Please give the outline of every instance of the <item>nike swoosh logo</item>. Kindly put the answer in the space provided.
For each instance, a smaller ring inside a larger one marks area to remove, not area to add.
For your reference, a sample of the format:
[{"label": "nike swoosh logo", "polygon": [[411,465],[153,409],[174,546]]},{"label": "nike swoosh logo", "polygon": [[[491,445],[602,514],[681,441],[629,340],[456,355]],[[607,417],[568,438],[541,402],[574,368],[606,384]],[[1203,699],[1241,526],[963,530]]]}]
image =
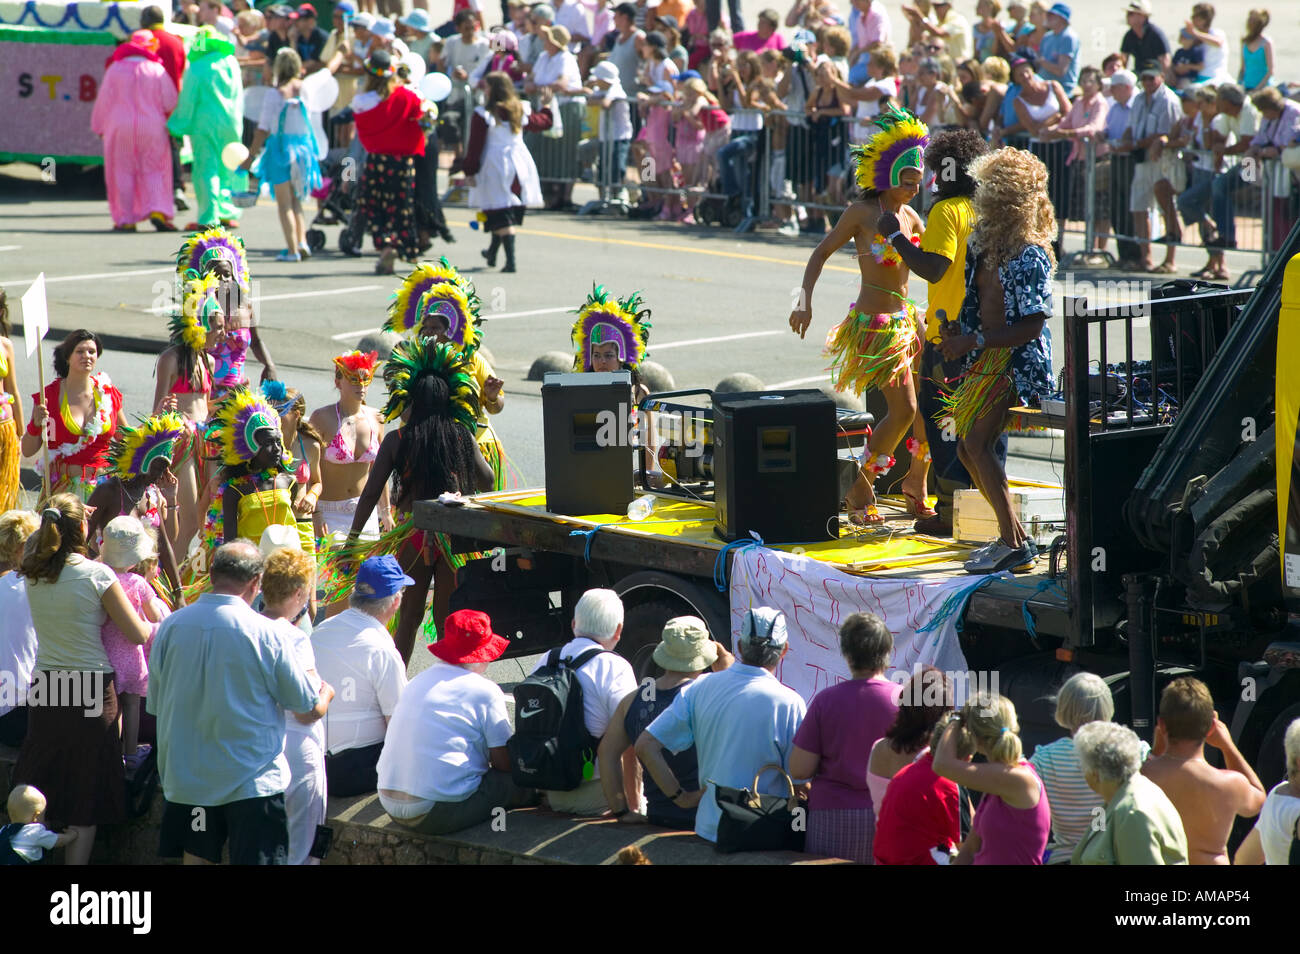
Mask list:
[{"label": "nike swoosh logo", "polygon": [[525,719],[536,715],[541,713],[543,711],[540,709],[536,709],[534,710],[520,713],[518,717]]}]

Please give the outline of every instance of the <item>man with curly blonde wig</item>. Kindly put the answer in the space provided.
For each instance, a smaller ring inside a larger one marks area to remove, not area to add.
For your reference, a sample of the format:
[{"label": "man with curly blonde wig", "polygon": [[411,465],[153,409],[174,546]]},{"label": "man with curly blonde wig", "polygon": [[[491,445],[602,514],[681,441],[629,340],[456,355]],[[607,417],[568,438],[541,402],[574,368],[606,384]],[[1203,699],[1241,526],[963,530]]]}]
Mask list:
[{"label": "man with curly blonde wig", "polygon": [[1056,234],[1055,214],[1047,193],[1047,169],[1041,161],[1024,150],[1004,148],[973,160],[968,169],[976,184],[973,200],[976,222],[966,260],[966,293],[956,322],[948,321],[941,328],[943,354],[949,361],[966,356],[965,371],[955,391],[944,399],[943,422],[944,438],[958,440],[958,456],[998,518],[1000,538],[977,551],[964,567],[971,573],[1032,570],[1038,551],[1013,512],[1005,469],[994,449],[1008,422],[1010,408],[1034,403],[1054,389],[1048,324],[1055,259],[1050,246]]}]

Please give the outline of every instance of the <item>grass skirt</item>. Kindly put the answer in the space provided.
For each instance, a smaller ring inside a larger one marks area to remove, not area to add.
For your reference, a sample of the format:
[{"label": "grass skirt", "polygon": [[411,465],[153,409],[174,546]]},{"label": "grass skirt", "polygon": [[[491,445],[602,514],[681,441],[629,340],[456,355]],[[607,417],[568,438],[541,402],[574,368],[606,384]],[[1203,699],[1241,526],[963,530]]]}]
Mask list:
[{"label": "grass skirt", "polygon": [[838,391],[860,394],[886,386],[897,386],[911,381],[911,366],[915,357],[920,353],[922,342],[917,328],[915,307],[910,303],[893,314],[864,314],[853,307],[845,319],[831,330],[827,338],[824,353],[832,360],[833,386]]},{"label": "grass skirt", "polygon": [[939,397],[942,409],[934,419],[944,427],[949,418],[958,439],[965,439],[974,425],[997,402],[1005,398],[1011,387],[1011,379],[1008,370],[1012,350],[1004,348],[990,348],[981,352],[956,389]]},{"label": "grass skirt", "polygon": [[0,421],[0,514],[17,508],[18,504],[21,453],[14,420],[11,418],[6,421]]}]

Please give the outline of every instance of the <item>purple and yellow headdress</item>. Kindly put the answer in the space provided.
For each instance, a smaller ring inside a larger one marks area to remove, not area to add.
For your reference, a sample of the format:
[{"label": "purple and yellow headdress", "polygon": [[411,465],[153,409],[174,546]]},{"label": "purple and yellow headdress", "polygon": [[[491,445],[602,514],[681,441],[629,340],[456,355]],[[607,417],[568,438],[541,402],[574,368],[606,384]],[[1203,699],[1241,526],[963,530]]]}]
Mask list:
[{"label": "purple and yellow headdress", "polygon": [[336,370],[345,378],[359,384],[363,387],[368,387],[373,380],[378,362],[378,353],[374,351],[363,353],[358,350],[354,350],[335,357],[333,361]]},{"label": "purple and yellow headdress", "polygon": [[901,172],[905,169],[923,170],[924,152],[929,143],[927,127],[911,111],[891,105],[888,109],[882,111],[870,121],[878,130],[867,142],[851,147],[850,152],[856,163],[856,182],[862,190],[882,192],[900,185]]},{"label": "purple and yellow headdress", "polygon": [[142,420],[137,428],[127,427],[119,429],[112,442],[109,453],[109,462],[112,472],[121,479],[128,480],[147,473],[154,462],[159,459],[165,459],[171,464],[177,464],[177,442],[182,442],[188,437],[189,431],[186,419],[176,412],[169,412]]},{"label": "purple and yellow headdress", "polygon": [[452,418],[472,434],[476,433],[479,401],[476,385],[470,373],[467,353],[449,343],[438,343],[434,338],[414,338],[399,342],[384,366],[384,379],[389,391],[389,399],[382,412],[384,421],[388,422],[400,417],[410,402],[412,389],[418,380],[429,374],[436,374],[447,382],[449,394],[448,409]]},{"label": "purple and yellow headdress", "polygon": [[416,334],[428,316],[437,315],[447,322],[449,342],[467,351],[477,349],[482,339],[479,314],[480,302],[472,283],[443,257],[437,263],[423,262],[416,266],[392,299],[384,329],[404,335]]},{"label": "purple and yellow headdress", "polygon": [[[270,429],[280,433],[280,416],[272,406],[245,386],[241,386],[228,390],[213,409],[205,438],[219,445],[220,451],[219,460],[226,466],[247,465],[261,449],[256,437],[258,430]],[[281,463],[287,469],[293,463],[286,450]]]},{"label": "purple and yellow headdress", "polygon": [[618,344],[620,361],[635,368],[646,358],[648,338],[651,327],[648,309],[643,308],[639,292],[635,292],[626,299],[615,299],[601,286],[594,286],[585,303],[577,312],[578,316],[572,330],[572,340],[575,350],[574,372],[592,371],[591,345],[614,341]]},{"label": "purple and yellow headdress", "polygon": [[233,276],[242,287],[249,288],[249,276],[243,240],[218,226],[194,233],[185,240],[177,256],[177,277],[183,281],[205,276],[214,262],[218,260],[225,260],[231,263]]},{"label": "purple and yellow headdress", "polygon": [[215,316],[221,314],[221,307],[217,296],[220,280],[215,274],[202,278],[192,279],[186,282],[180,311],[173,314],[169,321],[170,340],[173,345],[185,347],[194,352],[204,351],[207,335],[211,328]]}]

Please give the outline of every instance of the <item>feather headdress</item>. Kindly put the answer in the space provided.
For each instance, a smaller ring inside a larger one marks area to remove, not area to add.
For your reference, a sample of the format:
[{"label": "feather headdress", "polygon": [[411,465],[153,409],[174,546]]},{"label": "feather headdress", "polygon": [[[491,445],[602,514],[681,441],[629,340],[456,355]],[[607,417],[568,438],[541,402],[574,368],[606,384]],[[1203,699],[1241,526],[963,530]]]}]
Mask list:
[{"label": "feather headdress", "polygon": [[441,317],[448,325],[447,340],[466,351],[476,349],[482,341],[481,321],[479,317],[480,301],[472,283],[443,257],[437,263],[423,262],[416,266],[392,299],[384,329],[404,335],[417,333],[427,317],[434,315]]},{"label": "feather headdress", "polygon": [[414,338],[398,343],[384,367],[384,379],[389,392],[389,399],[382,412],[384,421],[389,422],[399,417],[410,404],[412,390],[419,379],[429,374],[436,374],[447,382],[449,394],[449,412],[453,419],[468,429],[471,434],[475,433],[479,407],[478,393],[469,369],[468,358],[465,352],[448,343],[439,343],[431,338]]},{"label": "feather headdress", "polygon": [[169,412],[141,420],[138,427],[126,427],[118,430],[110,446],[109,462],[112,472],[121,479],[128,480],[147,473],[154,462],[159,459],[165,459],[171,464],[177,464],[176,443],[188,437],[189,431],[186,419],[176,412]]},{"label": "feather headdress", "polygon": [[575,350],[574,371],[592,371],[591,345],[613,341],[618,345],[620,362],[636,367],[646,358],[649,333],[651,328],[648,309],[643,308],[639,292],[635,292],[626,299],[615,299],[601,286],[594,286],[585,303],[577,312],[578,316],[572,330],[572,340]]},{"label": "feather headdress", "polygon": [[262,395],[281,416],[288,412],[293,406],[297,399],[297,395],[289,397],[287,386],[280,380],[267,380],[262,383],[261,388]]},{"label": "feather headdress", "polygon": [[[220,449],[220,461],[227,466],[247,465],[262,449],[256,437],[258,430],[270,429],[280,434],[280,418],[276,410],[262,398],[244,386],[229,389],[213,409],[206,434],[207,440],[217,443]],[[286,469],[291,465],[292,459],[285,451],[281,463]]]},{"label": "feather headdress", "polygon": [[183,281],[204,276],[216,260],[224,260],[230,262],[234,279],[244,288],[249,287],[249,276],[243,240],[219,226],[193,233],[186,239],[177,255],[177,275]]},{"label": "feather headdress", "polygon": [[368,387],[374,378],[378,361],[378,353],[374,351],[364,353],[354,350],[335,357],[333,361],[336,370],[346,379],[359,383],[364,387]]},{"label": "feather headdress", "polygon": [[222,311],[216,294],[221,281],[215,274],[206,277],[189,280],[185,284],[182,307],[178,313],[174,313],[169,321],[170,342],[174,345],[183,346],[194,352],[204,351],[207,335],[212,327],[212,319]]},{"label": "feather headdress", "polygon": [[928,143],[928,128],[910,111],[892,105],[870,121],[878,130],[867,142],[851,147],[850,152],[856,163],[856,182],[863,190],[881,192],[899,186],[901,172],[905,169],[923,170],[923,155]]}]

